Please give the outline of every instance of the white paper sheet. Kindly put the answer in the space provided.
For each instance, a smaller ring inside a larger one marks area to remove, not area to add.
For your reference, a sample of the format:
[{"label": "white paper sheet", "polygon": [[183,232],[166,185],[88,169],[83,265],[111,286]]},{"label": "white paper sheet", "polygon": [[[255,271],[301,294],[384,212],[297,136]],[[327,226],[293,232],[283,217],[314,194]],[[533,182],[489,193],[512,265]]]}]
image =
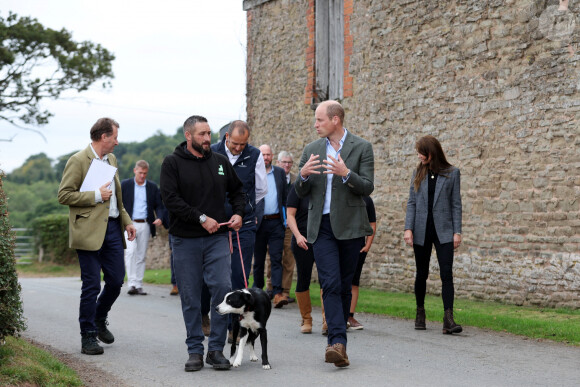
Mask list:
[{"label": "white paper sheet", "polygon": [[97,190],[106,183],[110,183],[113,181],[117,168],[112,166],[107,163],[97,159],[93,159],[90,166],[86,176],[80,188],[80,192],[93,191]]}]

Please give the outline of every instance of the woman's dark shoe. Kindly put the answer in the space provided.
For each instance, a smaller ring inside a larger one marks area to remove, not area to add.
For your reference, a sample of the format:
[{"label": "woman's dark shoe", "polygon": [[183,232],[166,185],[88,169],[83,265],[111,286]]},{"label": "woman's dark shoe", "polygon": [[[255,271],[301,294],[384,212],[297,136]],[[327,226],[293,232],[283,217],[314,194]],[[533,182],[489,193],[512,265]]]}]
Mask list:
[{"label": "woman's dark shoe", "polygon": [[416,313],[415,328],[417,330],[426,330],[426,320],[425,311],[424,307],[417,307]]},{"label": "woman's dark shoe", "polygon": [[453,314],[453,310],[451,309],[446,309],[444,313],[444,323],[442,332],[445,334],[459,333],[462,332],[462,327],[454,322]]}]

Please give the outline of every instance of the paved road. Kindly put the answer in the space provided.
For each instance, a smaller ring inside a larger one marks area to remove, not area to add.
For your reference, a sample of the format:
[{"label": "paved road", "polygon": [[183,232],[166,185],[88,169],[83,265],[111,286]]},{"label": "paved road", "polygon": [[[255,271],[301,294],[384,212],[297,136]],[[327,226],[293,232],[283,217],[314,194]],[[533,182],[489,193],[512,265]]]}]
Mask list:
[{"label": "paved road", "polygon": [[[24,313],[28,320],[28,328],[24,336],[54,347],[110,372],[131,386],[183,386],[187,385],[278,386],[340,385],[375,386],[578,386],[580,382],[580,348],[533,340],[467,327],[463,334],[450,336],[441,334],[441,323],[429,323],[426,331],[415,331],[410,321],[361,314],[360,320],[365,326],[365,330],[349,332],[348,354],[352,365],[344,370],[324,362],[325,337],[319,334],[320,310],[313,312],[317,332],[307,336],[299,333],[299,313],[295,304],[273,312],[268,325],[270,370],[262,370],[260,363],[249,362],[249,351],[245,351],[242,367],[228,371],[216,371],[207,366],[198,372],[187,373],[182,370],[186,360],[185,331],[178,297],[169,297],[169,286],[146,286],[149,296],[128,296],[125,287],[109,316],[110,328],[117,338],[114,344],[105,346],[105,355],[89,356],[80,354],[80,338],[77,320],[80,291],[79,278],[21,278]],[[257,345],[257,356],[262,352]]]}]

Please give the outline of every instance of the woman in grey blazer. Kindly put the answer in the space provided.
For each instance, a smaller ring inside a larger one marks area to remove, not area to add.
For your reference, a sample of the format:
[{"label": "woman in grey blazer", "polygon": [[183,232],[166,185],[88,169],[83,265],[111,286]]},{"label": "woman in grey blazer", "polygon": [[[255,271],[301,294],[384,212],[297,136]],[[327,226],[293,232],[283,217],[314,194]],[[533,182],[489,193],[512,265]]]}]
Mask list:
[{"label": "woman in grey blazer", "polygon": [[461,232],[462,210],[460,191],[460,171],[447,161],[440,143],[435,137],[428,135],[419,139],[416,144],[416,148],[420,162],[412,176],[406,214],[404,239],[406,243],[414,249],[417,272],[415,282],[415,292],[417,308],[415,324],[415,329],[426,330],[424,302],[432,246],[435,245],[442,284],[442,296],[444,308],[443,333],[449,334],[462,332],[462,327],[454,322],[453,313],[454,288],[452,271],[454,251],[461,243]]}]

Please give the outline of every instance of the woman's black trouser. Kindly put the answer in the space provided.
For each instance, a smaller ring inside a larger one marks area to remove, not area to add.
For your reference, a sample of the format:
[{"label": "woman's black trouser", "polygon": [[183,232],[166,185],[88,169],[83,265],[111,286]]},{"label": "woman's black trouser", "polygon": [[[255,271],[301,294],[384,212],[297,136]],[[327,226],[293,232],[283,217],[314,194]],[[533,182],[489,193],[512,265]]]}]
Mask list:
[{"label": "woman's black trouser", "polygon": [[453,242],[440,244],[433,224],[428,224],[427,227],[424,245],[420,246],[416,244],[413,245],[417,270],[414,289],[416,298],[416,303],[418,307],[423,307],[426,290],[426,283],[429,273],[429,266],[432,249],[434,243],[440,269],[440,275],[442,283],[442,296],[444,309],[453,309],[454,294],[453,277],[452,271],[454,255]]}]

